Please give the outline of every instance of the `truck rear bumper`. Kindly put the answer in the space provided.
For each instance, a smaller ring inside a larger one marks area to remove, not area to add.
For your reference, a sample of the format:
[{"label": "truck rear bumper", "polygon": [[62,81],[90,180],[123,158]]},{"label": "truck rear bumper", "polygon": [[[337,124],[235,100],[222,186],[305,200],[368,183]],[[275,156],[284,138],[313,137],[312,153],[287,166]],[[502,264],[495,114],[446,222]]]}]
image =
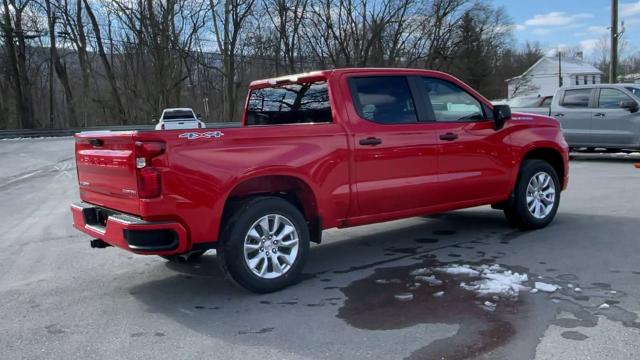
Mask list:
[{"label": "truck rear bumper", "polygon": [[83,202],[70,204],[73,217],[73,224],[75,228],[95,238],[117,247],[139,254],[168,255],[186,253],[188,248],[188,237],[185,228],[177,222],[149,222],[137,217]]}]

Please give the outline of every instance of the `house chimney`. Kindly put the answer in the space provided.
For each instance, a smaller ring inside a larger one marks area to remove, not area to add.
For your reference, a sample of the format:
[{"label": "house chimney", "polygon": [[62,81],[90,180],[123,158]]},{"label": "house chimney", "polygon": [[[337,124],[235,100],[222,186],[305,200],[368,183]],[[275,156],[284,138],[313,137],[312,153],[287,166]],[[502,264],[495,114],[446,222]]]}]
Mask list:
[{"label": "house chimney", "polygon": [[583,59],[583,53],[582,51],[578,51],[576,54],[576,59],[582,61]]}]

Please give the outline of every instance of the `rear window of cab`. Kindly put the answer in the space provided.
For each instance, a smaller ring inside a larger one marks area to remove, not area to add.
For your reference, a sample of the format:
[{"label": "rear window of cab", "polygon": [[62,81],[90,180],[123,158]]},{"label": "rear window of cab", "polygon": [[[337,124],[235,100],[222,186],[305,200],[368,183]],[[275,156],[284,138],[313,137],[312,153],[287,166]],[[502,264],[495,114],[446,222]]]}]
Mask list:
[{"label": "rear window of cab", "polygon": [[246,113],[246,126],[263,125],[273,125],[307,123],[332,123],[332,116],[326,80],[308,83],[296,84],[290,84],[274,87],[255,89],[250,92]]}]

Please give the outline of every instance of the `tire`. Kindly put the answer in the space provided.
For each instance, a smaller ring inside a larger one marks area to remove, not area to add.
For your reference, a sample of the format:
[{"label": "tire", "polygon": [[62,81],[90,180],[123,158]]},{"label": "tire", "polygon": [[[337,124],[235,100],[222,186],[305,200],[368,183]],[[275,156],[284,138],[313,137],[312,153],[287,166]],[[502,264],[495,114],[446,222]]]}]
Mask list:
[{"label": "tire", "polygon": [[[256,197],[244,201],[236,206],[223,228],[218,254],[221,267],[227,278],[250,291],[257,293],[267,293],[279,290],[297,282],[300,278],[308,253],[310,236],[307,223],[299,210],[289,202],[277,197]],[[269,231],[265,232],[265,224]]]},{"label": "tire", "polygon": [[198,250],[200,251],[195,251],[188,253],[176,255],[166,256],[160,256],[163,258],[169,261],[177,263],[183,263],[192,262],[197,260],[207,251],[205,250]]},{"label": "tire", "polygon": [[[504,211],[506,218],[511,224],[524,230],[529,230],[542,228],[548,225],[555,217],[560,201],[560,196],[561,188],[556,171],[550,164],[543,160],[535,159],[528,159],[523,161],[520,170],[517,181],[510,200],[507,205]],[[537,188],[538,179],[542,180],[542,186]],[[533,210],[529,210],[532,206]]]}]

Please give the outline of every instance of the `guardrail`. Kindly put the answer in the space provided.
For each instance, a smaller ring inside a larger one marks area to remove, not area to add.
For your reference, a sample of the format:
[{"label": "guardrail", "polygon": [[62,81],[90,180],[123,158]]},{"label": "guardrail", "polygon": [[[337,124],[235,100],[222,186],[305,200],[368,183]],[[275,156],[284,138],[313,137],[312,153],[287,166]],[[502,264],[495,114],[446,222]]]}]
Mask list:
[{"label": "guardrail", "polygon": [[[5,130],[0,130],[0,139],[21,138],[55,137],[71,136],[77,133],[85,131],[120,131],[143,130],[153,130],[155,125],[126,125],[122,126],[105,126],[76,129],[27,129]],[[241,123],[235,122],[225,122],[223,123],[206,123],[207,128],[216,128],[237,126]]]}]

